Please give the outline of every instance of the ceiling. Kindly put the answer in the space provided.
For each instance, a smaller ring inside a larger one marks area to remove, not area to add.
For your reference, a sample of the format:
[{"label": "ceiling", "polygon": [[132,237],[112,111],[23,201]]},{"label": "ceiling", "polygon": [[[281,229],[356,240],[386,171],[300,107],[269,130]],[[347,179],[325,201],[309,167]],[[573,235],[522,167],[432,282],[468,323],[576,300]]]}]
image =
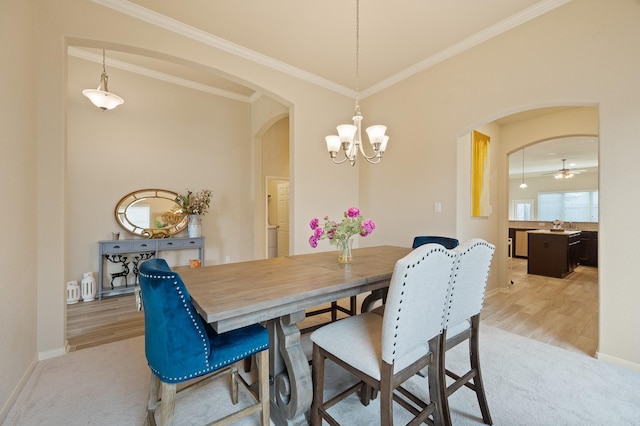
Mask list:
[{"label": "ceiling", "polygon": [[[598,138],[593,136],[572,136],[544,141],[524,148],[524,177],[531,177],[544,175],[555,172],[563,167],[562,159],[566,159],[565,165],[566,169],[575,169],[584,170],[584,173],[594,173],[598,171]],[[509,172],[510,178],[521,178],[523,167],[523,149],[509,155]]]},{"label": "ceiling", "polygon": [[[356,86],[356,0],[338,0],[309,1],[291,0],[180,0],[90,0],[95,3],[146,22],[214,46],[336,91],[353,96]],[[414,74],[565,4],[572,0],[406,0],[361,0],[360,5],[360,93],[363,98]],[[231,96],[238,96],[250,102],[253,90],[215,75],[214,71],[195,70],[146,58],[138,58],[118,52],[107,52],[107,67],[131,63],[141,72],[146,68],[165,75],[191,81],[204,87],[209,86]],[[85,53],[73,48],[70,54],[101,62],[99,51]]]},{"label": "ceiling", "polygon": [[[356,96],[356,0],[301,1],[297,0],[180,0],[89,0],[97,4],[154,25],[349,96]],[[566,4],[572,0],[361,0],[360,5],[359,89],[361,98],[365,97]],[[106,51],[107,70],[114,67],[222,96],[249,102],[260,96],[257,90],[223,77],[214,70],[192,67],[124,52]],[[594,138],[568,138],[554,143],[550,141],[526,148],[525,174],[532,175],[561,169],[561,158],[567,158],[567,167],[597,169],[597,143],[593,143]],[[98,48],[70,46],[69,55],[101,63],[102,51]],[[558,111],[563,108],[545,108],[502,118],[497,122],[504,124]],[[522,175],[522,155],[515,152],[510,161],[510,173]],[[117,87],[113,80],[110,88]]]}]

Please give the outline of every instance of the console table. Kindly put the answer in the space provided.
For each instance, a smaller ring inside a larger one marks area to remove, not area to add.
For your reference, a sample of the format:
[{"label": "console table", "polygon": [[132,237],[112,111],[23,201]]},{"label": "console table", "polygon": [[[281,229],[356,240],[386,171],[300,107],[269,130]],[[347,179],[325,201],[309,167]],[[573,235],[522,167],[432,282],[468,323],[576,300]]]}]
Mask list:
[{"label": "console table", "polygon": [[[163,239],[143,239],[121,240],[99,241],[99,262],[98,281],[97,285],[98,289],[98,299],[102,299],[103,296],[109,296],[127,293],[132,293],[137,284],[135,281],[130,287],[128,284],[111,289],[111,288],[106,289],[103,287],[105,271],[105,262],[109,260],[109,256],[120,256],[126,254],[147,253],[151,256],[158,256],[159,251],[166,251],[192,249],[198,249],[198,256],[203,267],[204,265],[204,237],[189,238],[187,237],[174,237]],[[126,282],[128,273],[128,263],[126,269],[120,275]],[[137,267],[137,263],[133,266]]]}]

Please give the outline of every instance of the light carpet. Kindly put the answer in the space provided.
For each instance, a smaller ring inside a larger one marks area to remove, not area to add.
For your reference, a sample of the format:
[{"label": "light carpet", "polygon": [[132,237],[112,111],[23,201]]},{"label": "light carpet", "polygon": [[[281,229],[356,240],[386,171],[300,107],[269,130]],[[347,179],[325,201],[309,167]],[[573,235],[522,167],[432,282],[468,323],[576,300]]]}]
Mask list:
[{"label": "light carpet", "polygon": [[[607,364],[582,354],[565,350],[484,325],[481,329],[481,359],[486,390],[493,420],[495,425],[640,425],[640,374]],[[143,425],[150,373],[144,355],[144,337],[138,337],[76,352],[39,363],[4,421],[3,425]],[[234,408],[230,402],[228,379],[222,378],[176,401],[175,425],[200,425],[225,414]],[[329,410],[343,425],[374,425],[378,423],[378,399],[365,408],[354,395]],[[483,424],[474,394],[469,389],[461,389],[450,398],[454,426]],[[327,365],[327,396],[353,379],[334,365]],[[447,353],[448,367],[465,366],[467,358],[464,344]],[[410,386],[419,393],[426,389],[426,379],[414,378]],[[407,414],[396,404],[394,414],[398,424],[406,424]],[[237,425],[256,425],[260,422],[257,416],[240,421]],[[241,392],[240,405],[250,402],[249,394]]]}]

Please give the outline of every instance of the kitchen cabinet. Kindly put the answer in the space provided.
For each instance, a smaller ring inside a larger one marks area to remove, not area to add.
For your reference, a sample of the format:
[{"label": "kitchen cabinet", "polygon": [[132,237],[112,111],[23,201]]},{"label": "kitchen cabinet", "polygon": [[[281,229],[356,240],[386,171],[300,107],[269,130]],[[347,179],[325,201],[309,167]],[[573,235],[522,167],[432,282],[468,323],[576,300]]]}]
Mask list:
[{"label": "kitchen cabinet", "polygon": [[558,278],[563,278],[572,272],[579,263],[580,255],[581,231],[570,231],[554,232],[547,230],[528,231],[528,273]]},{"label": "kitchen cabinet", "polygon": [[512,240],[512,248],[513,252],[511,256],[519,258],[528,258],[528,242],[527,231],[534,230],[536,228],[509,228],[509,236]]},{"label": "kitchen cabinet", "polygon": [[580,265],[589,266],[598,266],[598,231],[582,231],[580,237],[580,250],[579,261]]}]

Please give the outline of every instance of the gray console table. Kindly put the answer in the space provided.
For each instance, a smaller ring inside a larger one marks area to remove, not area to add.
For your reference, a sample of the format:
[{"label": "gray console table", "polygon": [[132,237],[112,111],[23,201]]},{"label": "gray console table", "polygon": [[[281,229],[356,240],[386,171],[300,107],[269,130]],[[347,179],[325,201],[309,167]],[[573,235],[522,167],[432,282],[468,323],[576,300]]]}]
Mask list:
[{"label": "gray console table", "polygon": [[[160,251],[182,250],[189,249],[198,249],[198,256],[203,267],[204,265],[204,237],[189,238],[187,237],[176,237],[178,238],[154,239],[143,239],[121,240],[99,241],[99,254],[98,289],[98,299],[102,299],[103,296],[109,296],[133,292],[137,284],[136,282],[130,285],[126,284],[112,289],[103,287],[105,271],[105,262],[109,260],[109,256],[121,256],[126,254],[147,253],[157,257]],[[135,272],[124,270],[121,276],[127,284],[127,274]]]}]

